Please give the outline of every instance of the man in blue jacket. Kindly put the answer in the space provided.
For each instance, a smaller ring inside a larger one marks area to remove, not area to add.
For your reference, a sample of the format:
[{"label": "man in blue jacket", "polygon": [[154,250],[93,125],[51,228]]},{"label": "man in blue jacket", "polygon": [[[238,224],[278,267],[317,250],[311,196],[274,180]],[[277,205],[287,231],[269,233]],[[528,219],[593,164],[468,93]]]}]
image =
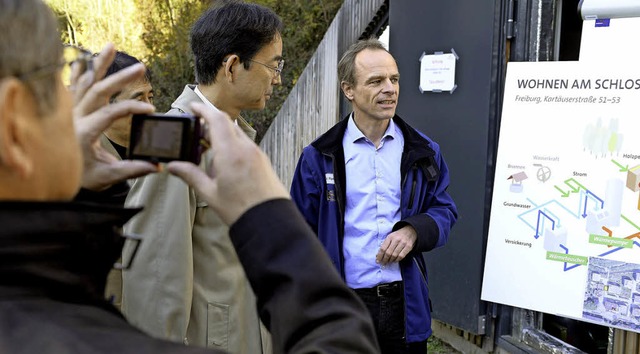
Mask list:
[{"label": "man in blue jacket", "polygon": [[455,204],[447,192],[449,172],[438,145],[429,138],[411,127],[395,114],[399,91],[399,73],[395,60],[379,41],[371,39],[357,42],[348,49],[338,64],[338,73],[343,93],[352,104],[353,112],[304,149],[297,166],[291,188],[292,197],[317,235],[348,286],[354,290],[366,304],[373,319],[382,353],[426,353],[426,340],[432,333],[426,268],[422,253],[444,245],[457,216]]}]

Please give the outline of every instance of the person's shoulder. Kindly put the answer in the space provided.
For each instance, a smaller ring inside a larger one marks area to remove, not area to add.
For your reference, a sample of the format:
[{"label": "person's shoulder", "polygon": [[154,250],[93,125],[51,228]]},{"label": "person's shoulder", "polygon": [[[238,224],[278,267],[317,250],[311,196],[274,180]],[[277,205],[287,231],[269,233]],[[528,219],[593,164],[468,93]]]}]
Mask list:
[{"label": "person's shoulder", "polygon": [[164,114],[181,114],[188,113],[192,114],[193,112],[191,111],[190,104],[194,102],[202,102],[194,90],[196,86],[194,85],[186,85],[182,92],[171,105],[171,109]]},{"label": "person's shoulder", "polygon": [[440,153],[440,148],[439,144],[425,133],[412,126],[403,120],[397,115],[393,118],[396,125],[401,131],[406,144],[414,148],[418,147],[425,146],[434,151],[435,155]]},{"label": "person's shoulder", "polygon": [[301,155],[306,158],[314,157],[322,155],[321,154],[321,153],[313,143],[309,144],[303,148],[302,153]]},{"label": "person's shoulder", "polygon": [[396,128],[400,130],[406,138],[407,133],[415,138],[421,138],[426,140],[431,143],[435,141],[428,136],[428,135],[421,131],[402,119],[400,116],[397,115],[393,117],[393,121],[396,126]]},{"label": "person's shoulder", "polygon": [[347,126],[348,122],[347,118],[341,120],[328,130],[313,141],[310,145],[317,149],[319,153],[332,152],[342,147],[342,142]]}]

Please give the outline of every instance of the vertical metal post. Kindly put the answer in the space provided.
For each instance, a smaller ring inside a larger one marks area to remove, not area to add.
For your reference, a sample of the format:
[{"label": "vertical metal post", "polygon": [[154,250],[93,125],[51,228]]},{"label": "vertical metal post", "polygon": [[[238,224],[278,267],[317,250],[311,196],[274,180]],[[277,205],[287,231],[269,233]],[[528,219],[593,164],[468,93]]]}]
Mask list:
[{"label": "vertical metal post", "polygon": [[614,328],[610,327],[609,326],[608,333],[608,339],[607,350],[607,354],[613,354],[614,342],[614,332],[615,334]]},{"label": "vertical metal post", "polygon": [[558,12],[561,7],[561,0],[519,0],[516,4],[515,14],[516,22],[514,26],[515,40],[510,61],[550,61],[555,59],[556,55],[556,33],[558,30]]}]

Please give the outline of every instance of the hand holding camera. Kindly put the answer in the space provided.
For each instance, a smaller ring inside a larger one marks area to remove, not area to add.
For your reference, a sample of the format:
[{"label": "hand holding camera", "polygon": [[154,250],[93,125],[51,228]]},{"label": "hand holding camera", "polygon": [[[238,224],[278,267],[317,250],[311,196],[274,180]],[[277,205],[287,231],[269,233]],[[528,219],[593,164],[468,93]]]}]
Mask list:
[{"label": "hand holding camera", "polygon": [[206,172],[190,162],[175,161],[168,164],[168,170],[181,178],[196,190],[214,209],[225,223],[231,225],[250,208],[268,200],[280,198],[290,198],[289,193],[282,184],[272,167],[268,157],[240,128],[233,124],[226,114],[210,112],[203,104],[194,104],[192,108],[196,114],[202,117],[209,127],[208,134],[212,152],[206,156],[212,155],[211,170]]},{"label": "hand holding camera", "polygon": [[103,149],[100,145],[99,139],[104,130],[117,119],[121,119],[136,113],[151,113],[155,108],[151,105],[133,100],[127,100],[113,104],[107,104],[109,97],[122,89],[126,85],[144,75],[144,65],[134,65],[115,74],[103,79],[107,69],[116,54],[113,45],[108,44],[98,56],[93,59],[93,69],[76,75],[71,83],[74,88],[74,116],[77,136],[83,152],[83,174],[82,187],[92,190],[102,190],[118,182],[157,171],[157,166],[145,161],[120,161]]},{"label": "hand holding camera", "polygon": [[189,114],[170,115],[154,114],[135,114],[132,118],[129,148],[127,158],[150,161],[156,163],[178,160],[191,162],[198,165],[202,154],[209,146],[206,137],[206,124],[201,124],[201,119]]}]

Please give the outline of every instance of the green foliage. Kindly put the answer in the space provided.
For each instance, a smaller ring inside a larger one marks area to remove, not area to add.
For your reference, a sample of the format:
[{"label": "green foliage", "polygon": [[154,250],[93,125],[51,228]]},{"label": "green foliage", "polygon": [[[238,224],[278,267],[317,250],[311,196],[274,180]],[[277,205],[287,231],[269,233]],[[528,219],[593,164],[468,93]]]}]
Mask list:
[{"label": "green foliage", "polygon": [[181,92],[186,84],[195,82],[193,61],[189,45],[189,34],[191,26],[208,7],[210,1],[194,0],[134,0],[138,10],[138,14],[146,14],[140,18],[145,30],[141,38],[147,50],[144,59],[152,73],[152,81],[154,89],[154,103],[159,111],[163,112],[170,109],[170,105]]},{"label": "green foliage", "polygon": [[169,110],[171,103],[181,92],[185,84],[194,82],[193,66],[188,41],[190,26],[207,7],[210,1],[206,0],[46,0],[58,17],[63,42],[79,45],[93,51],[99,51],[107,42],[112,42],[118,50],[124,51],[136,57],[146,64],[152,73],[152,82],[155,93],[154,102],[160,112]]},{"label": "green foliage", "polygon": [[141,24],[132,14],[136,14],[136,8],[132,0],[45,0],[54,11],[58,17],[61,35],[63,42],[78,45],[93,51],[99,51],[108,42],[114,43],[117,48],[125,48],[127,52],[135,56],[143,56],[145,52],[143,43],[138,40],[144,30]]},{"label": "green foliage", "polygon": [[282,86],[274,90],[274,95],[264,111],[242,112],[245,117],[258,132],[257,139],[259,142],[277,114],[289,93],[297,81],[322,39],[325,33],[342,4],[344,0],[255,0],[253,1],[273,9],[283,20],[285,27],[283,33],[283,55],[285,59],[285,67],[282,74]]},{"label": "green foliage", "polygon": [[[155,93],[154,101],[159,111],[168,111],[171,103],[182,91],[185,84],[194,83],[193,62],[189,47],[189,33],[191,26],[207,7],[221,0],[45,0],[58,16],[62,40],[66,43],[73,43],[97,52],[108,42],[114,43],[117,49],[124,51],[138,58],[148,66],[152,73],[152,82]],[[285,25],[283,33],[285,66],[282,76],[282,86],[275,90],[271,100],[264,111],[242,113],[258,132],[258,142],[266,131],[313,54],[344,0],[254,0],[253,2],[269,7],[279,14]]]},{"label": "green foliage", "polygon": [[450,354],[461,353],[455,349],[445,342],[435,336],[431,336],[428,340],[427,345],[427,352],[431,354]]}]

